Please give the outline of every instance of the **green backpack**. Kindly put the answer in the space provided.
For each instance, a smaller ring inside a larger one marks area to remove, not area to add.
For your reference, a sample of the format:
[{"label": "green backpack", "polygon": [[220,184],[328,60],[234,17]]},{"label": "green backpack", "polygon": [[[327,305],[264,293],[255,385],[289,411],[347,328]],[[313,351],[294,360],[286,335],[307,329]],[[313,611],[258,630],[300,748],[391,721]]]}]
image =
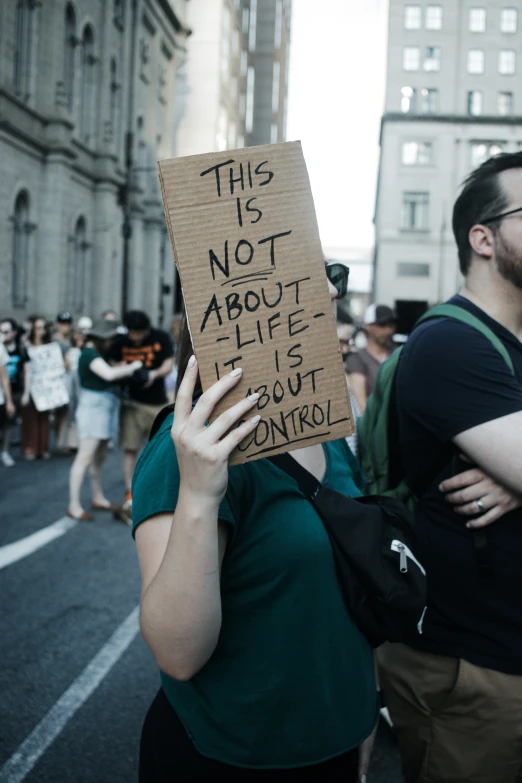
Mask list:
[{"label": "green backpack", "polygon": [[[400,347],[381,367],[377,378],[375,390],[368,400],[367,406],[357,425],[359,463],[366,480],[366,494],[393,497],[404,502],[410,510],[414,511],[417,499],[414,493],[407,484],[401,466],[398,426],[395,399],[395,378],[402,351]],[[450,304],[443,304],[434,307],[418,320],[414,328],[427,320],[442,317],[449,317],[470,325],[482,333],[502,356],[510,370],[514,374],[513,363],[505,347],[498,337],[479,319],[463,308]],[[448,462],[448,455],[444,454],[444,462],[433,466],[433,480]],[[430,481],[425,481],[425,487],[429,485]]]}]

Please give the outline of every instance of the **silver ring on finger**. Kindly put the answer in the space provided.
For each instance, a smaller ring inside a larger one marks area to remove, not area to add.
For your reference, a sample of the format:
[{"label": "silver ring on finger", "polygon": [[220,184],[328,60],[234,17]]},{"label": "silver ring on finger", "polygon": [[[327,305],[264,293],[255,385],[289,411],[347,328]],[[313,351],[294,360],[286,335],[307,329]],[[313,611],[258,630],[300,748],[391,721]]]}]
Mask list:
[{"label": "silver ring on finger", "polygon": [[475,502],[480,514],[484,514],[486,511],[484,504],[482,499],[477,499]]}]

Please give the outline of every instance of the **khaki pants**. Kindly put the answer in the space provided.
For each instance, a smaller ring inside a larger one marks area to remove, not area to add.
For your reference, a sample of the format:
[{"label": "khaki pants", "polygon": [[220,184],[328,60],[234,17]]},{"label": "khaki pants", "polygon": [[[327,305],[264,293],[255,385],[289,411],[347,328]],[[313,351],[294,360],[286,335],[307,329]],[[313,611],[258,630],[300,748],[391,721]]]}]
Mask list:
[{"label": "khaki pants", "polygon": [[165,406],[148,405],[131,400],[126,400],[121,407],[120,422],[120,437],[119,442],[120,448],[126,451],[138,452],[148,441],[151,428],[157,415]]},{"label": "khaki pants", "polygon": [[522,676],[509,675],[476,666],[464,660],[420,652],[403,644],[385,644],[377,652],[381,682],[398,739],[406,783],[522,783]]}]

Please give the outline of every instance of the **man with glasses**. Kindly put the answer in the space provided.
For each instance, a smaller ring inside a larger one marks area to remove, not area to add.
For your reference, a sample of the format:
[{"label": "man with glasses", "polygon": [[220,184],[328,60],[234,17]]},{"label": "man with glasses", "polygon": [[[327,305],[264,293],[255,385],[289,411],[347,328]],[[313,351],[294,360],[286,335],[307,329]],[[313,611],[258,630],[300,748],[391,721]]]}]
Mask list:
[{"label": "man with glasses", "polygon": [[[386,645],[380,649],[381,676],[401,750],[406,783],[514,783],[522,780],[522,201],[522,152],[491,158],[469,176],[454,206],[453,227],[464,284],[460,293],[449,300],[485,324],[498,340],[496,346],[478,328],[450,318],[430,319],[415,329],[404,349],[397,372],[396,395],[401,459],[409,487],[419,486],[428,474],[434,477],[417,504],[416,515],[419,554],[428,574],[428,604],[421,633],[404,644]],[[477,467],[475,486],[445,494],[449,477],[470,469],[470,463]]]},{"label": "man with glasses", "polygon": [[2,427],[0,424],[0,462],[6,467],[13,467],[15,462],[10,453],[10,446],[13,429],[16,423],[16,416],[20,408],[21,397],[23,393],[24,361],[25,352],[20,343],[18,324],[13,318],[6,318],[0,322],[0,341],[3,341],[7,356],[7,361],[5,368],[10,384],[12,407],[11,414],[6,418]]}]

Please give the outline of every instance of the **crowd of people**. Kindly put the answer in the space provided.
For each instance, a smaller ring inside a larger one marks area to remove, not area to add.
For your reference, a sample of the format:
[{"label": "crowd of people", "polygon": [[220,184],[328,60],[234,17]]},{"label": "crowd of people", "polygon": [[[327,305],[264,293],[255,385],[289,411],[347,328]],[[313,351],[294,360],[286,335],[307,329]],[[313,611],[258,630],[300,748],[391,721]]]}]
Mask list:
[{"label": "crowd of people", "polygon": [[[153,421],[159,410],[171,399],[176,377],[175,352],[176,321],[173,325],[173,334],[152,327],[149,317],[143,311],[129,311],[120,322],[117,312],[108,310],[95,323],[89,316],[81,316],[75,323],[70,311],[58,313],[53,325],[38,315],[31,317],[21,326],[11,317],[0,320],[0,423],[1,445],[0,462],[10,469],[16,465],[12,452],[13,437],[18,427],[21,458],[28,461],[51,458],[50,441],[54,434],[54,453],[73,458],[70,474],[70,495],[67,513],[76,520],[89,521],[94,517],[81,506],[80,495],[85,475],[89,470],[93,509],[108,509],[123,521],[131,522],[131,481],[138,452],[146,441]],[[61,380],[67,391],[68,403],[51,409],[39,410],[31,393],[35,370],[31,357],[31,349],[53,343],[58,344],[63,360],[63,375]],[[102,468],[110,444],[119,445],[123,452],[122,469],[126,492],[124,502],[112,503],[105,497],[102,487]]]},{"label": "crowd of people", "polygon": [[[71,472],[70,516],[87,520],[78,495],[86,470],[91,468],[93,506],[112,509],[101,488],[101,467],[119,415],[124,478],[132,507],[131,521],[142,577],[141,630],[161,672],[161,687],[145,718],[140,748],[140,783],[207,780],[365,783],[380,706],[387,703],[398,740],[406,783],[522,783],[522,214],[522,152],[493,157],[469,176],[454,206],[453,226],[464,287],[448,303],[460,316],[434,315],[414,328],[400,355],[394,355],[395,314],[388,306],[371,305],[357,339],[339,322],[338,333],[356,418],[367,416],[386,368],[398,357],[392,397],[397,459],[413,502],[418,549],[415,554],[399,543],[401,574],[416,565],[426,573],[427,605],[416,628],[398,642],[384,644],[375,651],[355,619],[340,583],[325,521],[288,471],[270,457],[228,467],[229,454],[259,424],[258,393],[243,399],[209,423],[213,409],[242,376],[239,366],[203,393],[186,319],[174,352],[172,341],[140,312],[126,313],[122,329],[112,313],[83,329],[76,343],[64,324],[73,325],[66,313],[57,318],[56,339],[63,344],[66,363],[77,368],[76,455]],[[27,350],[53,338],[43,318],[34,318],[21,340],[11,320],[2,321],[4,418],[12,421],[17,405],[22,405],[22,450],[27,458],[48,457],[49,417],[30,407],[31,373]],[[361,498],[366,487],[354,454],[369,443],[348,446],[344,439],[289,451],[290,461],[338,497]],[[338,300],[346,291],[326,265],[328,285],[334,318]],[[179,381],[174,412],[164,410],[175,361]],[[54,412],[54,425],[68,431],[69,410]],[[6,355],[18,357],[9,364],[12,393],[5,381]],[[4,427],[3,454],[9,454],[9,428]],[[136,461],[156,418],[155,431]]]}]

